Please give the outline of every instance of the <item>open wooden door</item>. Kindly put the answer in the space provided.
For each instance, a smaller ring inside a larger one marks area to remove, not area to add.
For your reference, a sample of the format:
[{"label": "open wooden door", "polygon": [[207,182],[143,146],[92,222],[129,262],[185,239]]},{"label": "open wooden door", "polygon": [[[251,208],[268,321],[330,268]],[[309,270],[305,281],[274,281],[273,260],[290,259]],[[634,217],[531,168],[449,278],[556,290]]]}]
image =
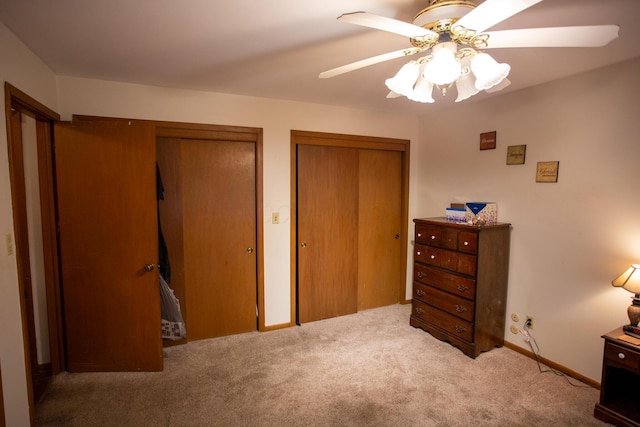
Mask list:
[{"label": "open wooden door", "polygon": [[150,123],[121,120],[84,120],[71,123],[56,123],[54,132],[55,160],[57,185],[61,266],[68,371],[150,371],[163,370],[160,321],[160,301],[158,265],[158,224],[157,219],[154,126]]}]

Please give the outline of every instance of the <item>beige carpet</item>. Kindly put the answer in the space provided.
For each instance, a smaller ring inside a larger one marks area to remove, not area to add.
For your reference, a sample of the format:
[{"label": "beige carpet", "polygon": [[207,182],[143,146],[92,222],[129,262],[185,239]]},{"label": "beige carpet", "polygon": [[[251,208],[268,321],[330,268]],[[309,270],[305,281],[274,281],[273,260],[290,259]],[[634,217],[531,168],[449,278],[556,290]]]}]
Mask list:
[{"label": "beige carpet", "polygon": [[481,354],[475,361],[458,350],[409,325],[410,305],[395,305],[271,332],[246,334],[200,341],[165,349],[165,371],[158,373],[124,373],[61,374],[55,378],[36,410],[36,425],[47,426],[578,426],[603,425],[591,416],[599,392],[591,387],[573,388],[565,378],[548,373],[541,374],[534,361],[504,347]]}]

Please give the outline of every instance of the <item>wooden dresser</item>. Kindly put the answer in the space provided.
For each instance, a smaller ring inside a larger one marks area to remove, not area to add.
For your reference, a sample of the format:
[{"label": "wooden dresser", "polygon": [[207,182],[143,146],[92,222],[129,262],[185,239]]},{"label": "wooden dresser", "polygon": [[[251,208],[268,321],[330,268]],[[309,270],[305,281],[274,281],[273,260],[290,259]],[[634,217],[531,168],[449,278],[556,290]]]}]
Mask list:
[{"label": "wooden dresser", "polygon": [[474,358],[481,352],[503,345],[505,320],[510,242],[510,224],[504,223],[480,226],[450,223],[444,217],[443,218],[414,219],[415,233],[412,312],[410,322],[412,326],[421,328],[440,340],[447,341],[459,348],[468,356]]}]

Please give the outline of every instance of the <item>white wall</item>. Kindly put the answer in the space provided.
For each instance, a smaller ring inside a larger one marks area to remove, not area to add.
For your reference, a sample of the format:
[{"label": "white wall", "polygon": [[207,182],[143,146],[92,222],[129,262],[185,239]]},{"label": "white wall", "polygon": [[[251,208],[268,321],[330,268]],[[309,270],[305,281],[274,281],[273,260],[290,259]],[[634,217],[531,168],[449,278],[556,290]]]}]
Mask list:
[{"label": "white wall", "polygon": [[37,149],[36,119],[25,115],[21,115],[23,155],[25,182],[25,197],[27,212],[27,225],[29,232],[29,244],[30,278],[33,302],[37,360],[39,364],[51,363],[48,326],[44,256],[41,215],[40,190]]},{"label": "white wall", "polygon": [[[0,326],[0,363],[2,374],[2,386],[7,426],[29,426],[29,413],[26,383],[22,332],[18,288],[17,268],[15,255],[8,255],[5,246],[5,238],[8,234],[13,241],[14,234],[8,162],[6,123],[4,108],[0,124],[0,235],[2,242],[0,249]],[[54,74],[14,36],[4,25],[0,23],[0,83],[8,82],[52,109],[57,109],[56,83]]]},{"label": "white wall", "polygon": [[[602,334],[628,322],[626,311],[632,294],[609,284],[633,262],[640,262],[640,199],[638,189],[640,182],[640,77],[640,58],[624,63],[477,103],[460,104],[457,108],[421,118],[420,143],[413,146],[415,163],[420,165],[417,180],[416,212],[421,216],[441,216],[450,202],[497,201],[499,221],[513,223],[507,314],[532,315],[535,319],[534,334],[543,356],[596,381],[600,381],[602,358]],[[535,183],[536,162],[560,161],[558,183]],[[526,164],[506,166],[506,146],[526,144]],[[497,149],[479,151],[479,133],[496,130]],[[513,344],[528,348],[521,336],[511,334],[508,321],[504,337]]]}]

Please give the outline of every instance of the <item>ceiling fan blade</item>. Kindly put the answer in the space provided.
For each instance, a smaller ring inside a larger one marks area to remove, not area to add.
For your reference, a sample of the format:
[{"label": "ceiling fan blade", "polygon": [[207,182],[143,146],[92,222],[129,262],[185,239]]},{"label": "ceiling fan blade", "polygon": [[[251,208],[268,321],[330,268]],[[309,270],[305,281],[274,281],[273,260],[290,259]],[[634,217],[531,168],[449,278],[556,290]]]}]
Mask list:
[{"label": "ceiling fan blade", "polygon": [[454,26],[459,25],[467,29],[475,31],[479,33],[516,14],[542,1],[543,0],[486,0],[456,22]]},{"label": "ceiling fan blade", "polygon": [[422,49],[416,48],[409,48],[391,52],[361,60],[326,71],[319,74],[319,78],[329,78],[375,64],[400,57],[413,55],[422,51]]},{"label": "ceiling fan blade", "polygon": [[538,47],[599,47],[607,44],[618,36],[619,27],[616,25],[600,25],[596,26],[555,27],[545,28],[523,29],[490,32],[484,33],[489,36],[487,48]]},{"label": "ceiling fan blade", "polygon": [[429,35],[437,38],[438,34],[430,30],[408,23],[394,19],[373,14],[366,12],[345,13],[336,19],[340,21],[377,29],[405,36],[411,38],[428,36]]}]

